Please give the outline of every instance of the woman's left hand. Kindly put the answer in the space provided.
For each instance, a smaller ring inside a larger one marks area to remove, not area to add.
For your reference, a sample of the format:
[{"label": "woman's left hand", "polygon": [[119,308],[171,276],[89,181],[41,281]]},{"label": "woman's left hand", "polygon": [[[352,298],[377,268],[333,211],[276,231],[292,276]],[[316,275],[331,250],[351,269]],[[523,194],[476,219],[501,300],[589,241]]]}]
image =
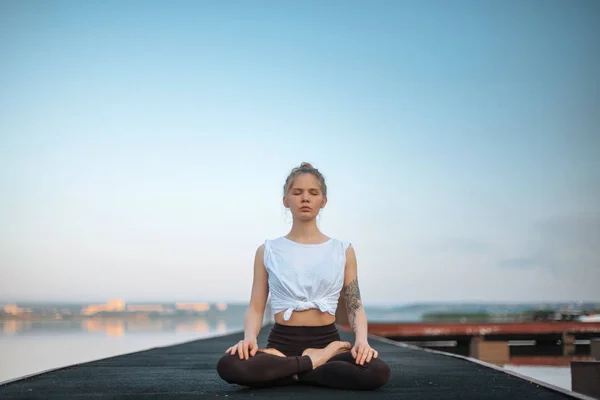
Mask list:
[{"label": "woman's left hand", "polygon": [[351,350],[352,355],[355,359],[357,364],[364,365],[365,362],[369,363],[372,358],[377,358],[378,352],[369,345],[367,341],[356,341],[353,348]]}]

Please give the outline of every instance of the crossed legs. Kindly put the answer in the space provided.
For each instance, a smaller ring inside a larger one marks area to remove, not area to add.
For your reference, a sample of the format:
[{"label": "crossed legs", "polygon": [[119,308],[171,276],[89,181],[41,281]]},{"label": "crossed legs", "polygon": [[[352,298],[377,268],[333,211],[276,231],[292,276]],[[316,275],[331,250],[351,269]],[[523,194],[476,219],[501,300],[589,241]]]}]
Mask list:
[{"label": "crossed legs", "polygon": [[238,356],[225,355],[218,361],[217,370],[222,379],[228,382],[251,387],[281,386],[296,383],[300,383],[340,389],[361,390],[372,390],[378,388],[386,383],[390,375],[390,370],[387,364],[378,358],[362,365],[356,363],[349,350],[351,346],[348,342],[335,341],[322,349],[307,348],[300,356],[287,356],[275,349],[262,349],[254,356],[242,361]]}]

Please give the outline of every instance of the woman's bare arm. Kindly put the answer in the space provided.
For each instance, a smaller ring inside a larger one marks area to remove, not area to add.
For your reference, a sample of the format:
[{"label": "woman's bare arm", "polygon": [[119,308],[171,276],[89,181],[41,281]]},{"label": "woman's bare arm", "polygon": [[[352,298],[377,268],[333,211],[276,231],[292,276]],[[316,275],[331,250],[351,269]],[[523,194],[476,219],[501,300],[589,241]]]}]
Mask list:
[{"label": "woman's bare arm", "polygon": [[357,261],[355,252],[352,246],[349,246],[346,251],[346,261],[344,281],[344,285],[341,293],[344,298],[350,326],[355,336],[355,341],[359,342],[363,341],[367,341],[368,333],[367,316],[362,304],[358,282],[357,273]]},{"label": "woman's bare arm", "polygon": [[244,327],[245,339],[256,339],[262,326],[268,293],[268,276],[264,264],[264,245],[261,245],[257,250],[255,255],[253,281],[250,301],[244,322]]}]

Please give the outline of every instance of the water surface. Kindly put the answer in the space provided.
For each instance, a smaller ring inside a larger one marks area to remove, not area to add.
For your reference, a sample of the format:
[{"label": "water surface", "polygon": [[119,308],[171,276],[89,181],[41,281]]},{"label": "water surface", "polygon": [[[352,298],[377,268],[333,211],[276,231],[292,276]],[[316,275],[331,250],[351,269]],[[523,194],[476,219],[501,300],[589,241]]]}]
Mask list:
[{"label": "water surface", "polygon": [[212,322],[201,319],[169,323],[153,321],[100,320],[49,322],[34,322],[10,321],[0,322],[0,382],[6,381],[47,370],[162,346],[166,346],[240,330],[243,326],[222,321]]}]

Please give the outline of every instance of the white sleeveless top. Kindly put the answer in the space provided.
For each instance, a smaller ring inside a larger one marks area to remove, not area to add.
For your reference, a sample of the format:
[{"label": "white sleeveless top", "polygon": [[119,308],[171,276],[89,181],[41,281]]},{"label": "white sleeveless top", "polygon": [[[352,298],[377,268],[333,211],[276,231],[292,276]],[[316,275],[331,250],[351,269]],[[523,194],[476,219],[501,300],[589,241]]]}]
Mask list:
[{"label": "white sleeveless top", "polygon": [[283,237],[272,240],[266,240],[264,247],[264,264],[268,274],[268,281],[273,315],[285,310],[284,320],[289,320],[293,311],[315,309],[335,315],[341,290],[343,286],[346,258],[345,252],[351,243],[332,238],[321,244],[302,244]]}]

